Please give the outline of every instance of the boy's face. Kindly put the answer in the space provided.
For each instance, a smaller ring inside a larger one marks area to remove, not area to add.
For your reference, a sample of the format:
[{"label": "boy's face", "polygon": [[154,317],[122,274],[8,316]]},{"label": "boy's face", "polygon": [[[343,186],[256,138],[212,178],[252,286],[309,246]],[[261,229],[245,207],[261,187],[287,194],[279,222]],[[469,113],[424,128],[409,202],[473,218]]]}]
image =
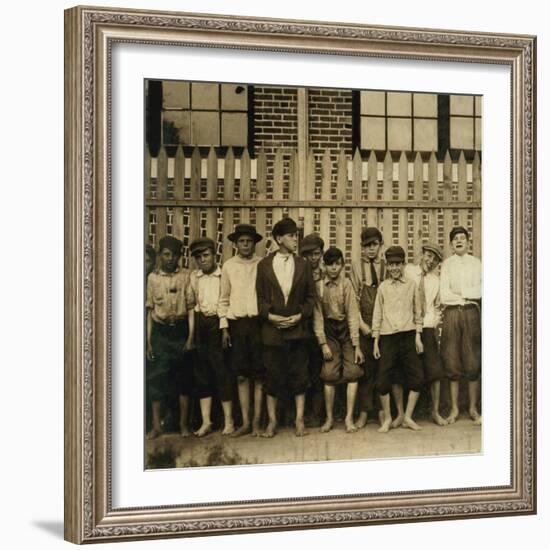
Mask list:
[{"label": "boy's face", "polygon": [[429,272],[437,268],[440,262],[439,258],[430,250],[424,250],[422,256],[421,262],[423,263],[425,272]]},{"label": "boy's face", "polygon": [[161,269],[165,272],[170,273],[174,272],[177,268],[180,255],[175,253],[171,250],[167,248],[163,248],[160,253],[160,265]]},{"label": "boy's face", "polygon": [[319,267],[320,261],[322,257],[322,250],[318,247],[314,249],[306,252],[304,256],[306,259],[310,264],[313,269],[317,269]]},{"label": "boy's face", "polygon": [[395,280],[400,279],[402,276],[404,264],[404,262],[400,261],[395,261],[395,260],[387,263],[387,269],[390,274],[391,278]]},{"label": "boy's face", "polygon": [[282,250],[284,252],[288,252],[292,253],[296,252],[298,245],[298,233],[297,232],[293,233],[288,233],[284,235],[277,237],[277,242]]},{"label": "boy's face", "polygon": [[326,272],[329,278],[334,279],[336,279],[340,274],[343,268],[343,262],[341,259],[337,259],[332,263],[328,265],[325,265]]},{"label": "boy's face", "polygon": [[460,256],[465,255],[468,249],[468,240],[467,236],[463,233],[457,233],[454,237],[451,242],[451,247],[454,253]]},{"label": "boy's face", "polygon": [[378,258],[381,246],[381,242],[377,239],[366,244],[361,245],[362,256],[365,261],[375,260]]},{"label": "boy's face", "polygon": [[254,254],[255,248],[255,241],[251,235],[242,235],[237,238],[236,245],[237,251],[240,256],[244,258],[250,258]]},{"label": "boy's face", "polygon": [[152,272],[155,266],[155,262],[153,258],[150,254],[146,254],[145,257],[145,267],[146,275],[147,275]]},{"label": "boy's face", "polygon": [[195,255],[195,260],[198,267],[204,273],[208,274],[214,271],[216,266],[215,263],[215,256],[210,248],[205,250]]}]

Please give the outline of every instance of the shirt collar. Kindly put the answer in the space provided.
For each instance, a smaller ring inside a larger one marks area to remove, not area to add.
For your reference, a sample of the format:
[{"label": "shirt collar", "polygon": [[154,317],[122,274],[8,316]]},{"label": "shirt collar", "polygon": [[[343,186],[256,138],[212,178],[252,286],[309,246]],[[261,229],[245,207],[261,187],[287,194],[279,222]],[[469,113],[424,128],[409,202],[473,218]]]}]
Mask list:
[{"label": "shirt collar", "polygon": [[285,260],[289,258],[293,257],[293,255],[292,253],[284,254],[279,251],[277,251],[275,255],[275,258],[277,258],[281,260]]},{"label": "shirt collar", "polygon": [[331,279],[327,274],[325,277],[324,284],[327,286],[338,286],[342,280],[344,276],[343,270],[342,270],[336,279]]},{"label": "shirt collar", "polygon": [[[372,259],[372,263],[377,264],[378,264],[382,261],[381,260],[380,256],[379,256],[373,260]],[[363,260],[366,264],[370,264],[371,262],[370,258],[365,260]]]},{"label": "shirt collar", "polygon": [[391,284],[395,284],[398,282],[405,284],[405,279],[403,274],[401,277],[397,279],[393,279],[390,275],[390,277],[387,277]]},{"label": "shirt collar", "polygon": [[177,267],[174,272],[170,273],[164,271],[160,268],[157,268],[155,271],[158,275],[165,276],[169,277],[174,275],[180,272],[181,268],[179,267]]},{"label": "shirt collar", "polygon": [[202,270],[198,269],[196,273],[196,277],[199,278],[204,276],[211,277],[220,277],[221,275],[221,269],[219,265],[215,267],[217,268],[211,273],[209,274],[204,273]]}]

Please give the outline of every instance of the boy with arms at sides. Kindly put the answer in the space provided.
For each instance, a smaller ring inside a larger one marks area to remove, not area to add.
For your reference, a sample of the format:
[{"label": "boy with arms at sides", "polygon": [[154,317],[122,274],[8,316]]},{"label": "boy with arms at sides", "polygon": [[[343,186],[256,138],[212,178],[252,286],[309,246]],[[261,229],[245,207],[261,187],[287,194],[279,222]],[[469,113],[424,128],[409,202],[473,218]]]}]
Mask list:
[{"label": "boy with arms at sides", "polygon": [[[372,319],[377,291],[380,284],[386,276],[386,268],[385,261],[381,256],[381,249],[383,242],[382,233],[375,227],[365,227],[361,233],[361,259],[352,262],[351,281],[359,303],[360,317],[360,340],[361,348],[364,358],[364,376],[359,379],[358,394],[358,400],[359,416],[356,423],[357,428],[361,429],[366,425],[368,418],[368,411],[379,407],[378,398],[375,394],[375,389],[378,366],[378,360],[373,357]],[[381,410],[379,410],[379,419],[381,419]]]},{"label": "boy with arms at sides", "polygon": [[384,413],[382,425],[378,431],[386,434],[392,426],[390,403],[390,392],[392,383],[396,378],[395,371],[401,371],[409,389],[407,404],[402,425],[415,431],[422,429],[412,418],[423,382],[422,364],[418,354],[423,353],[422,335],[422,316],[415,282],[404,278],[403,274],[405,255],[403,248],[399,246],[391,246],[385,253],[389,277],[381,283],[376,296],[372,329],[374,339],[373,348],[373,356],[380,361],[377,380],[377,385]]},{"label": "boy with arms at sides", "polygon": [[479,396],[479,382],[481,370],[481,260],[467,253],[469,245],[469,233],[464,227],[458,226],[451,229],[450,238],[453,254],[442,263],[440,295],[444,310],[441,343],[441,354],[446,373],[450,381],[451,411],[447,419],[450,424],[455,423],[459,413],[458,405],[459,381],[463,375],[468,379],[469,415],[476,425],[481,425],[481,417],[477,407]]},{"label": "boy with arms at sides", "polygon": [[[442,252],[436,244],[424,243],[422,247],[422,255],[418,265],[408,264],[405,268],[405,277],[414,281],[417,286],[423,320],[422,340],[424,349],[422,358],[425,380],[429,383],[432,403],[432,420],[439,426],[447,426],[447,421],[441,417],[439,410],[441,381],[445,376],[440,357],[436,331],[441,319],[440,304],[440,281],[437,272],[437,268],[443,259]],[[403,411],[403,405],[402,400],[398,408],[399,412]]]},{"label": "boy with arms at sides", "polygon": [[[220,295],[217,308],[222,334],[222,345],[225,350],[231,348],[231,365],[233,373],[237,377],[238,393],[242,419],[242,426],[230,434],[236,437],[252,432],[254,436],[260,435],[260,420],[262,401],[262,389],[264,374],[260,328],[256,290],[257,267],[260,259],[255,253],[256,243],[263,239],[250,224],[238,224],[228,238],[236,248],[236,255],[226,261],[222,267]],[[250,381],[254,383],[254,408],[252,424],[250,418]]]},{"label": "boy with arms at sides", "polygon": [[278,251],[269,255],[258,264],[258,272],[256,282],[259,314],[262,320],[262,331],[263,353],[266,369],[265,391],[267,396],[268,424],[263,437],[274,437],[277,426],[277,396],[286,390],[294,397],[296,406],[295,433],[297,437],[306,435],[304,420],[305,391],[308,385],[308,349],[306,342],[308,335],[307,321],[312,315],[316,297],[313,279],[309,263],[301,257],[294,256],[298,246],[298,228],[292,218],[283,218],[273,226],[272,235],[279,247]]},{"label": "boy with arms at sides", "polygon": [[220,290],[221,268],[216,264],[214,240],[206,237],[201,237],[193,241],[190,245],[190,252],[199,268],[191,274],[191,286],[196,304],[195,309],[195,341],[198,359],[195,363],[194,372],[197,392],[200,402],[202,425],[194,434],[199,437],[207,435],[212,429],[211,413],[212,403],[212,396],[215,390],[222,404],[224,419],[223,435],[234,433],[234,426],[232,414],[232,376],[224,361],[221,332],[217,312]]},{"label": "boy with arms at sides", "polygon": [[347,383],[347,392],[345,426],[348,433],[357,431],[353,418],[358,382],[363,375],[363,370],[359,365],[364,361],[359,341],[359,333],[360,315],[356,297],[350,281],[343,273],[344,261],[342,250],[330,246],[323,257],[327,277],[319,283],[318,301],[314,313],[314,330],[323,354],[324,361],[320,377],[324,382],[326,414],[326,422],[321,428],[321,432],[327,432],[332,429],[334,422],[333,414],[335,391],[335,384]]},{"label": "boy with arms at sides", "polygon": [[[320,374],[323,362],[323,356],[319,345],[315,336],[312,323],[313,319],[310,319],[310,324],[309,328],[311,335],[307,338],[308,356],[309,380],[309,387],[306,396],[306,412],[309,405],[309,416],[305,417],[307,426],[320,426],[322,413],[323,401],[323,384],[320,377]],[[321,261],[323,256],[324,242],[322,238],[315,232],[304,237],[300,244],[300,255],[306,259],[309,263],[312,271],[313,279],[318,293],[320,282],[325,278],[325,271]]]},{"label": "boy with arms at sides", "polygon": [[148,275],[146,304],[147,312],[147,356],[148,362],[147,383],[152,403],[152,429],[147,435],[148,440],[162,435],[161,412],[161,402],[169,399],[175,390],[179,396],[181,436],[190,436],[188,425],[189,395],[192,388],[192,365],[188,363],[189,355],[183,354],[193,349],[194,311],[195,303],[190,284],[190,278],[187,270],[179,267],[182,245],[181,241],[171,236],[164,236],[159,243],[159,267]]}]

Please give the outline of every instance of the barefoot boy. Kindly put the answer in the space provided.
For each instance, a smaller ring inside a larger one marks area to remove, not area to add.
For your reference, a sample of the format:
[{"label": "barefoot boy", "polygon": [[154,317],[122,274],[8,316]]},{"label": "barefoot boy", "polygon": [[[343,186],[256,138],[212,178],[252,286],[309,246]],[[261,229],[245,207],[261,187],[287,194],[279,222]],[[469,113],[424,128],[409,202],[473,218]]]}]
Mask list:
[{"label": "barefoot boy", "polygon": [[422,335],[422,317],[415,283],[403,277],[405,251],[399,246],[392,246],[385,252],[387,268],[390,278],[381,283],[376,298],[373,316],[374,357],[380,360],[377,383],[384,414],[383,422],[378,432],[387,433],[392,425],[390,405],[390,394],[391,384],[395,377],[394,371],[401,371],[409,389],[407,405],[402,426],[417,430],[421,430],[412,417],[423,381],[422,365],[418,354],[423,353]]},{"label": "barefoot boy", "polygon": [[422,247],[422,257],[418,265],[409,264],[405,268],[405,277],[414,281],[417,286],[423,320],[422,340],[424,349],[422,356],[425,380],[429,384],[432,402],[432,420],[441,427],[447,424],[446,420],[441,417],[439,410],[441,381],[445,375],[441,362],[436,334],[436,329],[440,322],[441,317],[440,308],[440,281],[437,272],[437,267],[443,259],[442,252],[436,244],[424,243]]},{"label": "barefoot boy", "polygon": [[478,411],[477,404],[479,397],[479,381],[481,370],[481,260],[467,253],[469,242],[469,233],[464,227],[458,226],[451,229],[450,238],[453,255],[442,262],[441,275],[441,300],[444,310],[441,344],[441,354],[446,373],[450,381],[451,411],[447,419],[450,424],[455,423],[459,413],[458,405],[459,381],[463,375],[468,379],[469,415],[476,425],[481,425],[481,416]]},{"label": "barefoot boy", "polygon": [[207,435],[212,429],[211,413],[212,403],[212,395],[216,391],[222,405],[224,420],[223,435],[234,433],[234,427],[232,413],[232,376],[224,361],[221,334],[217,309],[220,291],[221,270],[215,259],[215,242],[209,238],[201,237],[193,241],[190,245],[190,252],[199,268],[191,274],[191,287],[196,304],[195,309],[195,341],[198,359],[196,362],[194,372],[196,388],[199,399],[202,419],[202,425],[194,434],[199,437]]},{"label": "barefoot boy", "polygon": [[193,348],[194,312],[195,304],[188,271],[178,266],[181,255],[182,242],[171,236],[164,236],[159,243],[159,267],[150,274],[147,280],[147,290],[146,307],[148,312],[147,319],[147,351],[148,365],[147,380],[152,402],[152,430],[146,435],[150,440],[157,437],[163,432],[160,418],[161,402],[169,399],[171,392],[175,391],[179,394],[180,417],[180,430],[183,437],[190,435],[188,424],[189,395],[192,387],[192,367],[183,351],[189,351]]},{"label": "barefoot boy", "polygon": [[313,279],[309,263],[302,258],[294,256],[298,246],[298,229],[295,222],[289,218],[285,218],[273,225],[272,234],[279,247],[278,251],[269,255],[259,263],[256,283],[259,314],[262,320],[262,330],[263,354],[266,366],[266,376],[265,387],[269,421],[264,436],[271,437],[275,436],[277,425],[277,396],[286,390],[295,398],[296,412],[295,427],[297,436],[306,435],[304,420],[305,391],[308,385],[308,349],[306,343],[308,335],[307,321],[312,315],[316,297]]},{"label": "barefoot boy", "polygon": [[[225,350],[231,348],[231,364],[232,370],[237,379],[239,400],[242,418],[242,425],[230,435],[236,437],[252,432],[255,436],[260,435],[260,419],[262,400],[262,387],[264,372],[260,327],[256,291],[256,282],[257,268],[260,258],[254,254],[256,245],[262,238],[250,224],[238,224],[228,238],[235,246],[237,254],[225,262],[222,268],[220,297],[218,304],[218,313],[222,335],[222,345]],[[254,410],[252,424],[250,420],[250,381],[254,383]]]},{"label": "barefoot boy", "polygon": [[363,355],[360,348],[359,333],[360,315],[356,297],[350,281],[343,273],[344,261],[342,250],[330,246],[323,257],[327,277],[317,286],[320,290],[317,305],[314,311],[314,330],[323,354],[324,361],[320,377],[324,381],[326,416],[326,420],[321,429],[322,433],[330,431],[334,423],[333,412],[334,408],[335,384],[347,383],[346,415],[345,420],[346,432],[351,433],[357,431],[353,417],[359,377],[363,376],[363,369],[359,366],[363,361]]},{"label": "barefoot boy", "polygon": [[377,291],[380,284],[384,279],[386,274],[385,260],[381,256],[381,248],[383,241],[381,232],[375,227],[365,227],[361,233],[361,259],[352,262],[351,279],[354,290],[359,301],[360,317],[360,343],[362,352],[364,356],[364,376],[359,379],[358,392],[358,401],[359,415],[356,425],[359,430],[366,425],[368,417],[368,411],[378,408],[378,399],[375,395],[375,385],[379,363],[373,355],[372,318]]}]

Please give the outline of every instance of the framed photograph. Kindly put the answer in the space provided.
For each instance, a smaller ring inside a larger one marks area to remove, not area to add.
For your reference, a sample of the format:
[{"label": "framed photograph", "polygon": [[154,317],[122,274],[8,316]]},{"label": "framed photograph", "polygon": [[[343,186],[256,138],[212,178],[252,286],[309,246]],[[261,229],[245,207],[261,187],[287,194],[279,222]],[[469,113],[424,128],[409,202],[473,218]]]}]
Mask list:
[{"label": "framed photograph", "polygon": [[297,529],[536,513],[535,416],[535,37],[102,8],[76,7],[65,11],[65,539],[77,543]]}]

